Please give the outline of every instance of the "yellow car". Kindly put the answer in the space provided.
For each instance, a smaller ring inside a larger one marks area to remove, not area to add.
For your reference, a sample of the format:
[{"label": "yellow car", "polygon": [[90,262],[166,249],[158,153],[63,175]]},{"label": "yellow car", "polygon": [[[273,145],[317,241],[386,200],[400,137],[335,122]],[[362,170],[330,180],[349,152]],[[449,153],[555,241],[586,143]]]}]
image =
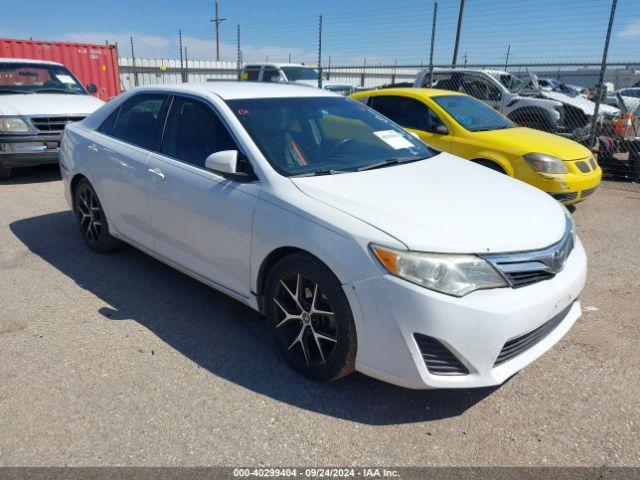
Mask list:
[{"label": "yellow car", "polygon": [[487,105],[465,94],[443,90],[419,88],[393,88],[359,92],[350,96],[369,106],[418,136],[428,144],[436,148],[473,161],[538,187],[566,205],[582,201],[596,189],[601,180],[602,172],[595,159],[587,148],[571,140],[545,132],[518,126]]}]

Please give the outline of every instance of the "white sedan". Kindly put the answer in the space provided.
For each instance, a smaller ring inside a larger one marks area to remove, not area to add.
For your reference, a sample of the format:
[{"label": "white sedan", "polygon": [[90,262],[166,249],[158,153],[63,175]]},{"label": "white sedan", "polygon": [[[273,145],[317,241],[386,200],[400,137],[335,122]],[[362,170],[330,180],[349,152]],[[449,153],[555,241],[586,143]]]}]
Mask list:
[{"label": "white sedan", "polygon": [[60,161],[68,201],[88,247],[103,253],[125,242],[263,313],[278,349],[295,371],[320,382],[340,378],[355,370],[392,383],[413,388],[463,388],[498,385],[543,354],[562,338],[582,312],[578,299],[585,283],[586,257],[568,212],[548,195],[528,185],[456,157],[432,149],[366,106],[326,91],[291,85],[216,82],[208,84],[136,88],[112,101],[81,122],[66,127]]}]

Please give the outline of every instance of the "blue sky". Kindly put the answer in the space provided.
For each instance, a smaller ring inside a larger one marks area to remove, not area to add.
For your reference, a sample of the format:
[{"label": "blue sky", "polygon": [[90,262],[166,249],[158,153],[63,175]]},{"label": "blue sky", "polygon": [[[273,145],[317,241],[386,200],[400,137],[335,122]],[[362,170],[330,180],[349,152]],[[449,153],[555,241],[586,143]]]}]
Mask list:
[{"label": "blue sky", "polygon": [[[323,47],[323,63],[342,64],[379,64],[427,62],[433,1],[343,0],[304,1],[300,0],[219,0],[221,16],[227,19],[221,26],[221,45],[223,60],[235,61],[236,24],[241,24],[243,60],[248,61],[287,61],[290,54],[293,61],[316,62],[318,14],[323,14],[324,26]],[[134,36],[137,57],[174,58],[178,56],[177,32],[180,28],[191,59],[211,59],[214,54],[212,15],[212,0],[154,0],[105,0],[91,2],[75,0],[0,0],[2,15],[0,37],[6,37],[118,43],[121,55],[128,55],[128,37]],[[504,62],[510,44],[510,62],[596,61],[600,60],[611,0],[467,0],[460,51],[461,62],[466,54],[468,62]],[[611,60],[640,62],[640,0],[619,0],[610,53]],[[459,0],[440,0],[436,38],[435,61],[439,63],[451,62]]]}]

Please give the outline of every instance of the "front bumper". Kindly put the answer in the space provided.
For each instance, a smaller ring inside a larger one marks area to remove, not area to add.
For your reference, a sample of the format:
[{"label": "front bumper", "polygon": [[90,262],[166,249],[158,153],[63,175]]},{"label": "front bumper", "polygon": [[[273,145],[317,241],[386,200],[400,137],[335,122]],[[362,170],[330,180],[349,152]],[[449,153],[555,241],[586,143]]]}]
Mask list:
[{"label": "front bumper", "polygon": [[[386,275],[354,283],[344,288],[352,304],[356,303],[358,308],[353,308],[358,330],[358,352],[355,366],[361,372],[388,382],[410,388],[467,388],[499,385],[547,351],[562,338],[582,313],[578,299],[586,280],[586,256],[579,239],[562,271],[551,279],[518,289],[504,288],[476,291],[460,299],[434,292],[390,275]],[[433,374],[428,369],[414,334],[424,335],[436,340],[453,354],[469,373],[460,375]],[[499,365],[495,365],[499,355],[507,342],[534,331],[559,315],[553,329],[527,349]]]},{"label": "front bumper", "polygon": [[49,134],[45,135],[26,135],[0,136],[0,164],[7,167],[25,167],[46,164],[57,163],[59,154],[60,134]]}]

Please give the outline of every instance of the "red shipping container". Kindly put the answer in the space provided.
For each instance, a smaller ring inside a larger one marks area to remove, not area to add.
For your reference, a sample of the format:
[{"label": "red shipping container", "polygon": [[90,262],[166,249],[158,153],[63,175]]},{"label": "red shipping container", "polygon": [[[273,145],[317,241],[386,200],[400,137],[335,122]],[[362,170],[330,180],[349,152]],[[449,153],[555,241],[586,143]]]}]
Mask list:
[{"label": "red shipping container", "polygon": [[117,50],[116,45],[102,45],[64,42],[10,39],[0,38],[0,58],[20,58],[52,61],[62,64],[70,70],[84,86],[90,83],[96,84],[97,92],[93,95],[105,101],[121,92]]}]

